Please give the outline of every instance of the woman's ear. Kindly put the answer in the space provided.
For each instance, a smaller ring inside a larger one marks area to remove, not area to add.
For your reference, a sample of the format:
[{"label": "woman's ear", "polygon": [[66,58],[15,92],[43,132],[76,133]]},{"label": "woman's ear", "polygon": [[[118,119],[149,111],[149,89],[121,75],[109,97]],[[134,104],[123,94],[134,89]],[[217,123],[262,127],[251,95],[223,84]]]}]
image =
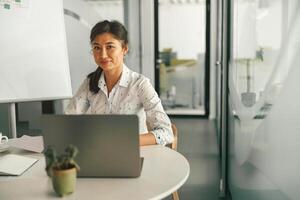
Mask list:
[{"label": "woman's ear", "polygon": [[128,52],[128,45],[125,45],[123,49],[124,57]]}]

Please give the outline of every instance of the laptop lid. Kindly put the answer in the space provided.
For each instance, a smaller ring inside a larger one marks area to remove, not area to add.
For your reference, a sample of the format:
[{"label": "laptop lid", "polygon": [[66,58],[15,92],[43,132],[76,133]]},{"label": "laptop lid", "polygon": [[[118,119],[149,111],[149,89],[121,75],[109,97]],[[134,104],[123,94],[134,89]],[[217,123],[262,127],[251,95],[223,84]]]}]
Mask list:
[{"label": "laptop lid", "polygon": [[42,130],[45,146],[49,145],[54,146],[58,153],[62,153],[68,144],[73,144],[78,148],[79,152],[75,159],[81,168],[78,174],[78,177],[136,177],[140,176],[141,165],[139,143],[139,138],[138,117],[135,115],[42,115]]}]

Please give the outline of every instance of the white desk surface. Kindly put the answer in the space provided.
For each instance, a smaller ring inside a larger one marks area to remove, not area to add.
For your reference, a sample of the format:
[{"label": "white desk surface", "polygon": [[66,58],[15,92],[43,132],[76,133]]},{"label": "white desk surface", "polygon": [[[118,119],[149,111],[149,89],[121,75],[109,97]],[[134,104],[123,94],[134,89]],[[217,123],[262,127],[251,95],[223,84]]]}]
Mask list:
[{"label": "white desk surface", "polygon": [[59,198],[53,191],[52,186],[51,179],[47,177],[45,170],[45,163],[44,158],[40,155],[35,155],[35,157],[41,158],[38,162],[21,176],[17,177],[12,177],[4,176],[0,177],[0,200],[45,200],[60,199],[75,200],[87,199],[91,200],[96,199],[112,200],[127,199],[133,200],[156,199],[162,199],[178,189],[183,185],[189,176],[190,168],[188,161],[179,153],[169,148],[157,145],[141,147],[141,155],[144,159],[143,167],[141,175],[139,178],[78,178],[75,192],[72,194],[63,198]]}]

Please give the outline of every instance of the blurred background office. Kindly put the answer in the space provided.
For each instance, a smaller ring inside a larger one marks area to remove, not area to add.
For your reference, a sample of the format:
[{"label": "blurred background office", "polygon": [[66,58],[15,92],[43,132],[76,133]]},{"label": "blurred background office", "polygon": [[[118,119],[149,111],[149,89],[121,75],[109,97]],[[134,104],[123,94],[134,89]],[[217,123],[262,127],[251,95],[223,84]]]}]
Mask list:
[{"label": "blurred background office", "polygon": [[[278,200],[300,200],[299,190],[300,186],[300,158],[298,154],[300,147],[299,99],[300,95],[299,85],[300,41],[300,2],[295,0],[129,0],[63,0],[64,14],[72,90],[73,94],[87,74],[96,68],[90,51],[89,36],[91,27],[97,22],[104,19],[117,20],[126,25],[129,33],[129,54],[125,61],[130,68],[149,77],[160,97],[166,111],[179,131],[178,151],[186,156],[191,166],[191,174],[187,182],[179,191],[180,199],[191,199]],[[69,99],[32,102],[21,102],[16,104],[17,136],[28,135],[41,135],[40,116],[44,113],[62,113]],[[11,132],[9,104],[0,103],[0,131],[9,136]]]}]

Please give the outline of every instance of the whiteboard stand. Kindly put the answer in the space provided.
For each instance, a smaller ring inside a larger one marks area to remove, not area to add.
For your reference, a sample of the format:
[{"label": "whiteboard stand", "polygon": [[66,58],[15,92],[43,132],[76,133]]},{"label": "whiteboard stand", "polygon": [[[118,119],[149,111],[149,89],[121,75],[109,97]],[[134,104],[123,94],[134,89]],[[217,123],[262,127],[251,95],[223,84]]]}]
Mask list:
[{"label": "whiteboard stand", "polygon": [[9,103],[10,117],[10,118],[11,134],[12,138],[17,138],[17,134],[16,121],[15,103]]}]

